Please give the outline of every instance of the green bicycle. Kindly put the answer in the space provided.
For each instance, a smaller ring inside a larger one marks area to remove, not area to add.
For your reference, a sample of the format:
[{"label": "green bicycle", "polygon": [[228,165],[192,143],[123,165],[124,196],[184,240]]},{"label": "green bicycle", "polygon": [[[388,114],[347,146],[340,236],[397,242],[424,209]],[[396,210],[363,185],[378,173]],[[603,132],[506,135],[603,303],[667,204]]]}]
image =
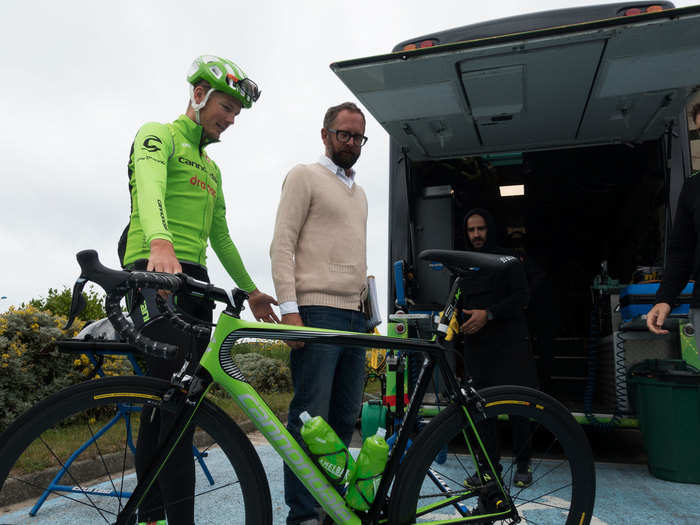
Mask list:
[{"label": "green bicycle", "polygon": [[[476,391],[466,382],[458,383],[445,358],[444,341],[463,281],[460,276],[472,266],[500,268],[518,261],[511,257],[438,250],[425,251],[420,257],[440,262],[456,275],[434,341],[408,339],[243,321],[239,317],[247,294],[239,290],[227,291],[182,275],[112,270],[103,266],[93,250],[78,253],[81,275],[76,284],[75,301],[86,281],[94,281],[107,291],[106,310],[113,325],[136,347],[154,356],[172,359],[177,348],[138,335],[123,315],[119,301],[130,289],[151,288],[206,297],[226,304],[200,362],[185,368],[169,382],[134,376],[99,379],[72,386],[42,401],[18,419],[0,437],[0,507],[10,491],[43,492],[52,478],[49,468],[35,474],[23,475],[40,448],[60,468],[75,448],[65,441],[80,427],[94,443],[85,453],[91,461],[73,461],[63,478],[72,490],[58,492],[55,497],[73,499],[88,521],[131,525],[136,510],[186,429],[195,427],[194,440],[205,457],[210,476],[197,475],[193,501],[197,522],[272,524],[273,514],[267,477],[255,448],[240,427],[206,397],[216,383],[227,392],[337,525],[435,523],[546,523],[587,524],[591,521],[595,492],[595,473],[590,447],[581,428],[563,405],[541,392],[523,387],[503,386]],[[302,445],[296,442],[232,361],[232,351],[237,340],[252,339],[325,342],[422,353],[425,358],[419,378],[398,430],[372,506],[367,512],[354,511],[345,505],[341,487],[332,486]],[[126,405],[136,414],[141,407],[170,411],[176,416],[169,437],[160,447],[145,475],[135,479],[130,434],[137,431],[138,418],[129,425],[115,425],[104,435],[95,435],[95,427]],[[530,420],[527,444],[534,479],[530,487],[516,487],[512,481],[515,462],[525,451],[510,450],[503,429],[512,415]],[[449,403],[430,421],[420,421],[419,407],[436,366],[445,381]],[[197,332],[211,328],[189,324],[161,300],[162,312],[184,331]]]}]

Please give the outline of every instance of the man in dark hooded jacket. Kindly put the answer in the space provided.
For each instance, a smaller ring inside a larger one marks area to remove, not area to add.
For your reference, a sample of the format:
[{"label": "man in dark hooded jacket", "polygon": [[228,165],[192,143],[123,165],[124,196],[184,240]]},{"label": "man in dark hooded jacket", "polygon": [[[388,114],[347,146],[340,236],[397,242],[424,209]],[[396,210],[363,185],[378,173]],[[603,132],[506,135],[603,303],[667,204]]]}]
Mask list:
[{"label": "man in dark hooded jacket", "polygon": [[[460,328],[464,335],[465,349],[465,365],[477,388],[508,384],[537,387],[536,371],[529,347],[527,321],[524,309],[528,303],[529,295],[526,275],[522,265],[512,265],[500,272],[476,269],[465,276],[465,282],[462,288],[463,321]],[[467,213],[464,220],[466,250],[508,255],[514,255],[513,251],[497,246],[497,231],[493,217],[486,209],[475,208]],[[530,430],[528,420],[512,418],[513,445],[517,466],[514,481],[517,486],[526,486],[531,483],[529,438]],[[500,458],[500,450],[495,425],[487,425],[481,431],[491,435],[485,442],[494,444],[488,455],[497,462]],[[480,482],[478,478],[465,480],[469,484]]]}]

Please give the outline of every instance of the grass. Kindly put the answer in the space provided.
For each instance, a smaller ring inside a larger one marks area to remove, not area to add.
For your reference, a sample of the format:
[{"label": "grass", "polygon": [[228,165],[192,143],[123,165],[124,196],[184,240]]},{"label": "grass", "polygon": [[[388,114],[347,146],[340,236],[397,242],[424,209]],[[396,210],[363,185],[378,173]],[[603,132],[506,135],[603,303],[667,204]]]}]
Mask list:
[{"label": "grass", "polygon": [[[26,474],[57,466],[56,456],[63,462],[111,420],[113,413],[102,413],[88,422],[85,417],[76,418],[71,422],[48,430],[28,447],[12,469],[14,475]],[[81,453],[79,461],[93,459],[115,452],[123,452],[125,444],[126,428],[123,417],[98,439],[97,445],[93,444]],[[239,424],[249,420],[224,391],[216,395],[210,395],[209,399]],[[266,394],[262,397],[278,417],[285,415],[293,393],[285,392]],[[132,414],[130,420],[132,440],[135,444],[139,426],[139,414]]]}]

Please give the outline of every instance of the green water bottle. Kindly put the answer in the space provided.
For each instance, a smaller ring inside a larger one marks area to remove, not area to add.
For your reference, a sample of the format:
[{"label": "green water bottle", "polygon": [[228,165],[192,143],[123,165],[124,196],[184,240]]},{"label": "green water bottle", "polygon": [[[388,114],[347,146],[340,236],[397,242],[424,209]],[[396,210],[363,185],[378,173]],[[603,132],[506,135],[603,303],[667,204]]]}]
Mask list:
[{"label": "green water bottle", "polygon": [[388,459],[389,447],[385,440],[386,430],[380,427],[375,435],[365,439],[356,462],[355,470],[350,480],[350,484],[345,499],[348,505],[355,509],[365,511],[369,509],[374,497]]},{"label": "green water bottle", "polygon": [[340,485],[346,485],[355,467],[355,462],[344,443],[321,416],[311,417],[308,412],[304,411],[299,416],[303,424],[300,432],[311,453],[315,456],[319,465],[331,482]]}]

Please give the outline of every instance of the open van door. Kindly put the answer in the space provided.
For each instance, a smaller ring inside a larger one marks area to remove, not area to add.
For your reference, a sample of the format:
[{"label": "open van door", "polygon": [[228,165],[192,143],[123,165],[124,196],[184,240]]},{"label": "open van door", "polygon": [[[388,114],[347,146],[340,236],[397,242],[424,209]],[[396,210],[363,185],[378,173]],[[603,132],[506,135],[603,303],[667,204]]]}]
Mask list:
[{"label": "open van door", "polygon": [[334,63],[331,68],[399,145],[405,149],[413,161],[509,151],[522,151],[602,144],[637,142],[658,138],[679,115],[689,92],[700,83],[700,6],[605,20],[469,41]]}]

